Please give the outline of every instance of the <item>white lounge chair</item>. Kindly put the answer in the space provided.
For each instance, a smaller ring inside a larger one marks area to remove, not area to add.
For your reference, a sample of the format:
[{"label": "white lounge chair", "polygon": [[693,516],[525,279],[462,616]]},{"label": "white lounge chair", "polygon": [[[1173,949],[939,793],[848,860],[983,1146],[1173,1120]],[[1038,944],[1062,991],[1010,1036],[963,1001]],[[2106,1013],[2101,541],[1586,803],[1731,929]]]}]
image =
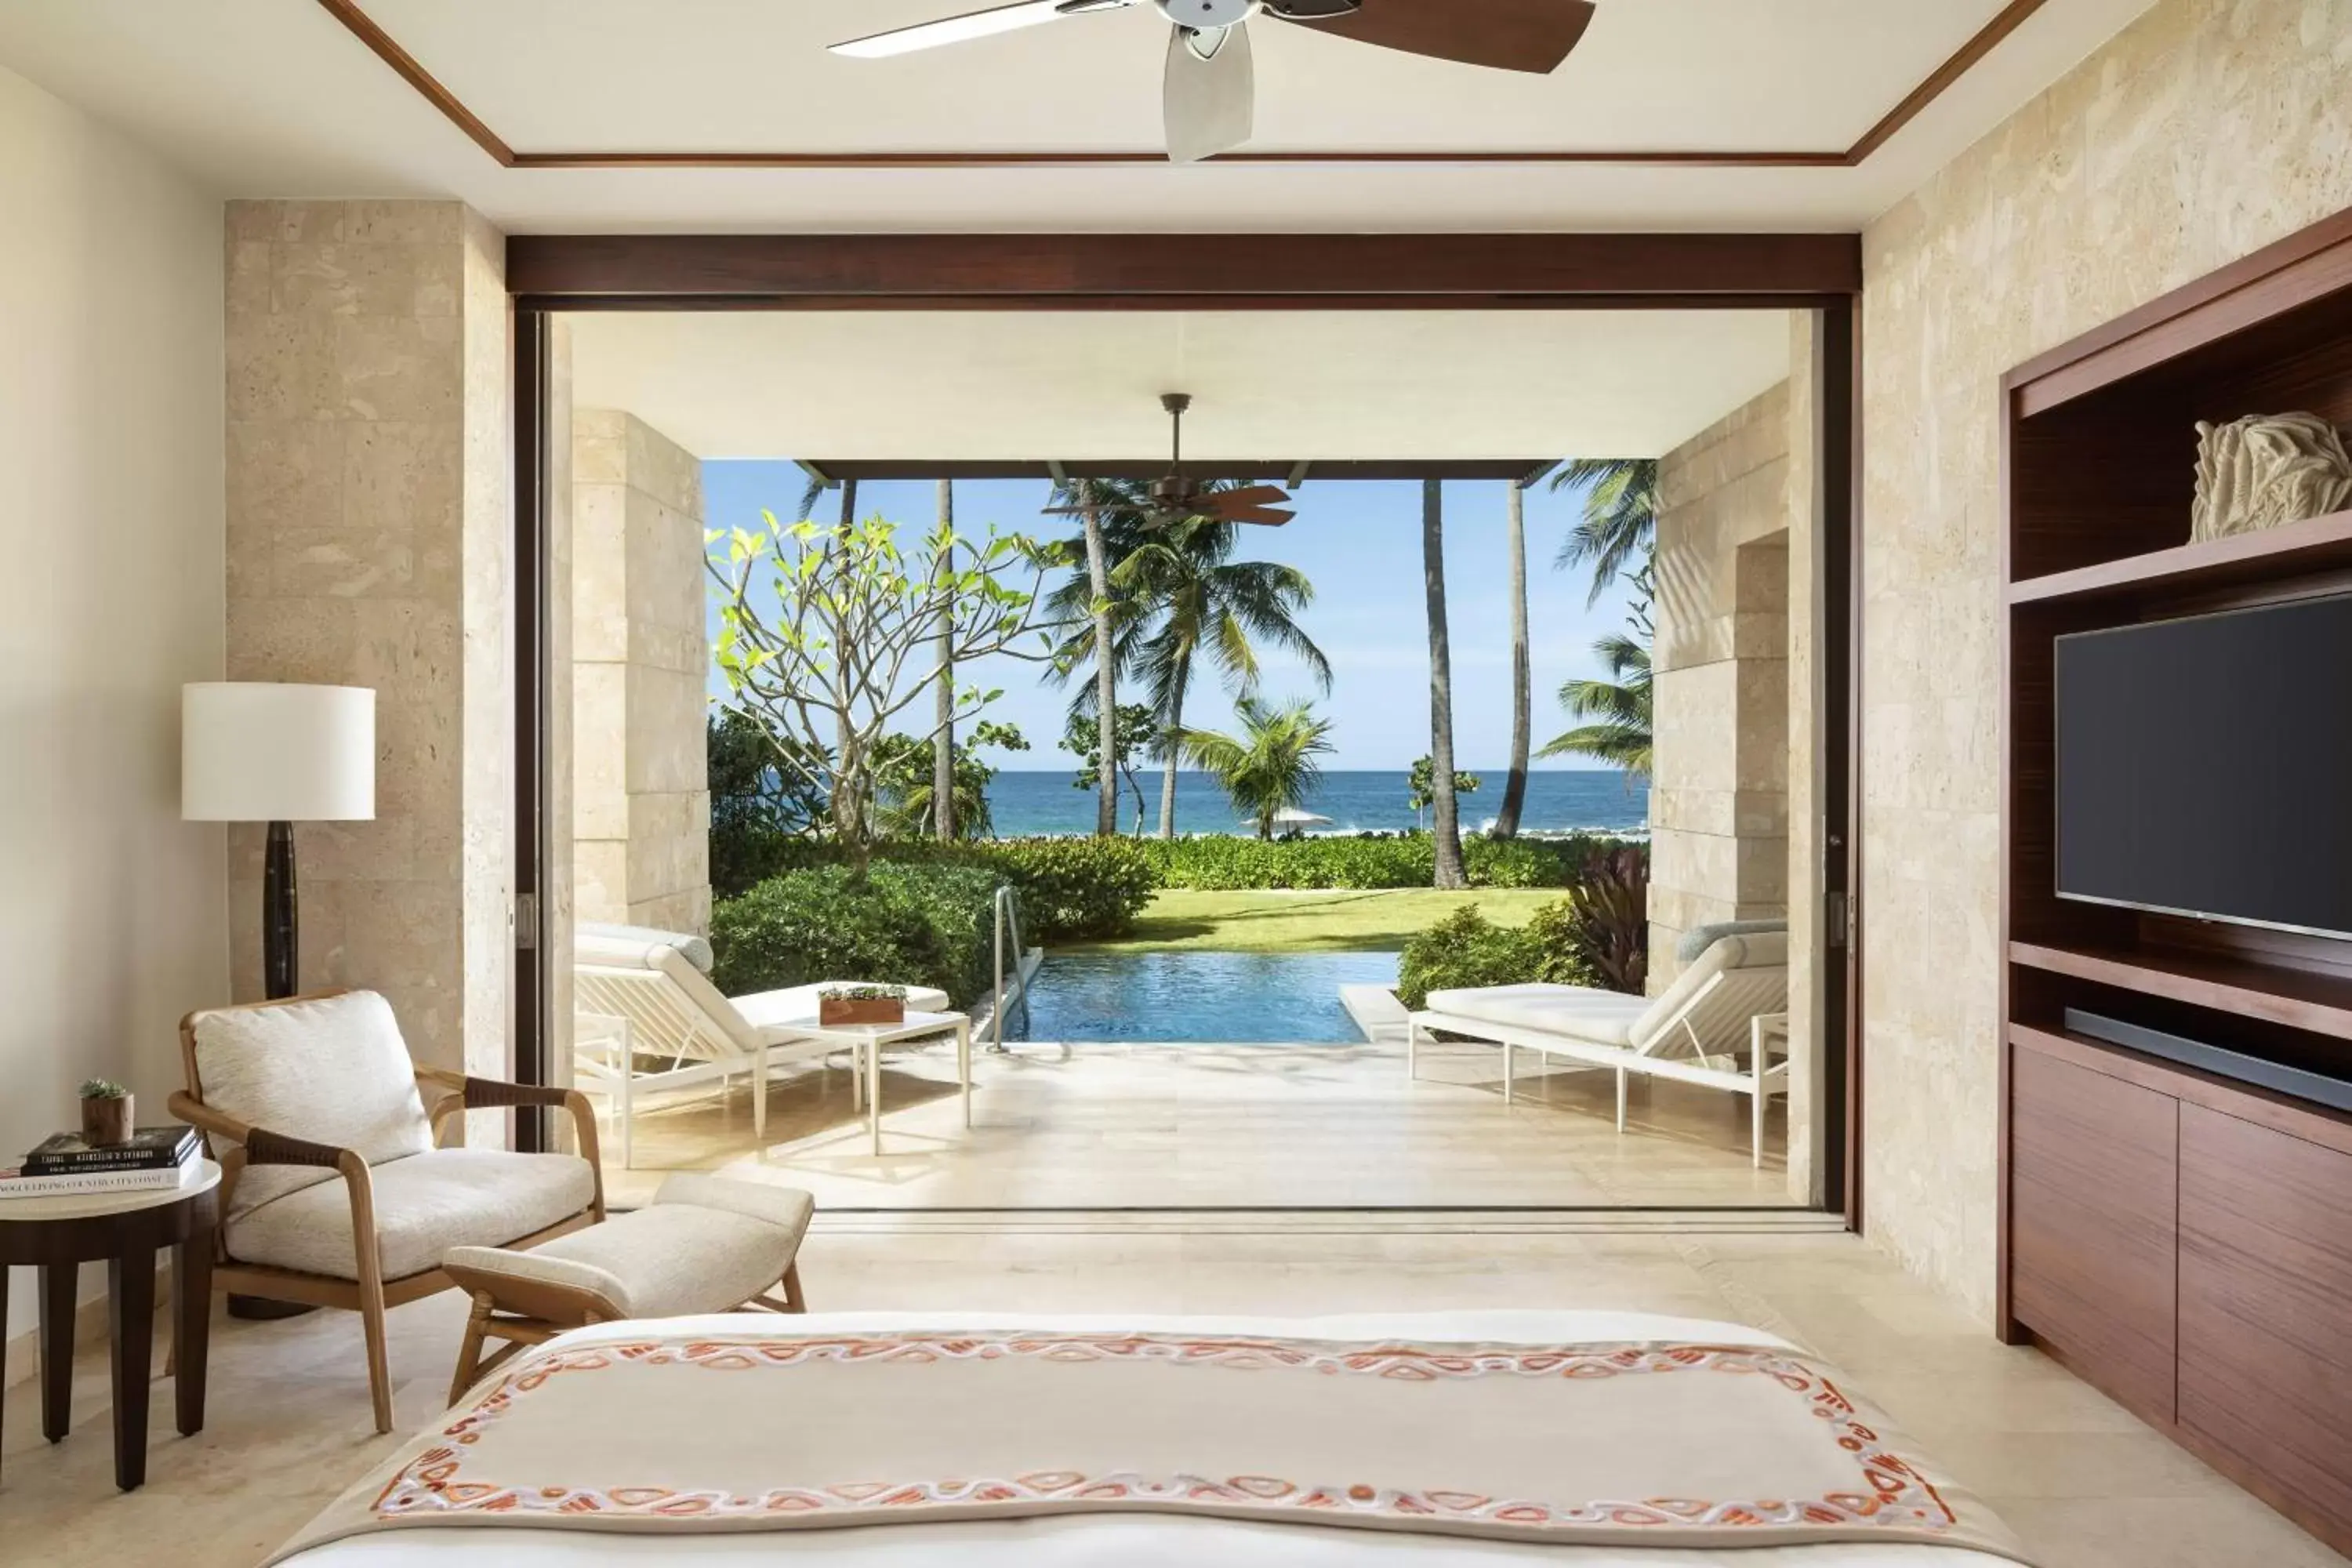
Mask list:
[{"label": "white lounge chair", "polygon": [[[714,1082],[723,1090],[739,1073],[752,1082],[755,1134],[765,1142],[766,1084],[774,1068],[821,1060],[839,1047],[813,1039],[795,1022],[815,1015],[819,992],[838,981],[730,998],[721,994],[674,939],[599,934],[582,929],[575,937],[575,1072],[581,1089],[607,1097],[618,1124],[623,1166],[633,1169],[633,1120],[638,1095]],[[907,987],[910,1012],[945,1012],[950,998],[934,987]],[[668,1065],[648,1072],[639,1064],[650,1058]],[[853,1092],[862,1100],[862,1079]]]},{"label": "white lounge chair", "polygon": [[1761,1165],[1765,1110],[1769,1096],[1787,1090],[1787,1058],[1772,1060],[1768,1048],[1769,1021],[1788,1005],[1787,938],[1784,931],[1753,931],[1719,937],[1655,999],[1588,988],[1547,984],[1433,991],[1409,1021],[1408,1072],[1417,1077],[1418,1052],[1425,1036],[1441,1033],[1499,1045],[1503,1049],[1506,1103],[1513,1099],[1515,1050],[1522,1048],[1616,1072],[1618,1130],[1625,1129],[1628,1078],[1639,1074],[1744,1093],[1752,1099],[1753,1161]]}]

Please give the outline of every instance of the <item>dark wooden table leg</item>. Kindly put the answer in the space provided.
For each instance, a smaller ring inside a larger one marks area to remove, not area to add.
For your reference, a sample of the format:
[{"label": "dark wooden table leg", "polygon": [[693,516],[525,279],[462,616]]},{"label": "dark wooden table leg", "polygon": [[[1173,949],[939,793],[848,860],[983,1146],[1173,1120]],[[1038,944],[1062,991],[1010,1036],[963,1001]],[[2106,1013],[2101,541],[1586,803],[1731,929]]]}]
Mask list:
[{"label": "dark wooden table leg", "polygon": [[[0,1263],[0,1333],[4,1333],[7,1319],[10,1280],[12,1270],[6,1263]],[[5,1394],[6,1381],[5,1373],[0,1373],[0,1415],[5,1415]],[[4,1424],[0,1424],[0,1429],[4,1429]]]},{"label": "dark wooden table leg", "polygon": [[43,1433],[51,1444],[61,1442],[69,1433],[72,1366],[75,1339],[79,1264],[67,1262],[40,1266],[40,1365]]},{"label": "dark wooden table leg", "polygon": [[176,1247],[173,1279],[173,1315],[174,1396],[177,1430],[184,1436],[194,1436],[204,1426],[214,1240],[212,1231],[204,1229]]},{"label": "dark wooden table leg", "polygon": [[152,1357],[156,1248],[148,1246],[127,1248],[121,1256],[108,1260],[115,1467],[118,1488],[128,1492],[144,1483]]}]

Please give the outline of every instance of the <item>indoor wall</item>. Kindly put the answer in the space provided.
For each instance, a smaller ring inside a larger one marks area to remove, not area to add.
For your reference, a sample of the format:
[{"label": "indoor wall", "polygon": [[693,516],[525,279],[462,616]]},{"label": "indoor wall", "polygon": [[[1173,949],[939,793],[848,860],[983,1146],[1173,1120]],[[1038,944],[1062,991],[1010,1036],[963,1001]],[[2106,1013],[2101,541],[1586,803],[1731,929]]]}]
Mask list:
[{"label": "indoor wall", "polygon": [[[133,1088],[152,1121],[180,1079],[176,1022],[185,1011],[227,999],[229,970],[223,829],[179,820],[179,687],[223,675],[221,206],[217,199],[114,132],[5,69],[0,69],[0,885],[7,1016],[0,1045],[0,1151],[11,1156],[76,1120],[75,1088],[86,1076],[114,1076]],[[9,1374],[28,1374],[36,1291],[26,1269],[9,1294]],[[85,1293],[102,1289],[104,1270],[84,1270]]]},{"label": "indoor wall", "polygon": [[1864,1188],[1868,1235],[1985,1319],[1992,1313],[1996,1263],[2002,524],[1999,378],[2013,365],[2352,204],[2352,6],[2323,0],[2164,0],[1868,229],[1865,237],[1862,918],[1864,923]]}]

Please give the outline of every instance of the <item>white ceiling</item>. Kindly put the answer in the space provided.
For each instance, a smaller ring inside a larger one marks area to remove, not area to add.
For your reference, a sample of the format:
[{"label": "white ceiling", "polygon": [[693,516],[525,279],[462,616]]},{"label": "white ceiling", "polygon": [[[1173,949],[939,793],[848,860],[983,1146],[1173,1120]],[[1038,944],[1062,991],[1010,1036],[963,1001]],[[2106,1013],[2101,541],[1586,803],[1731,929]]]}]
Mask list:
[{"label": "white ceiling", "polygon": [[[970,170],[513,170],[501,168],[310,0],[0,0],[0,62],[124,125],[226,195],[254,196],[457,195],[513,231],[721,228],[744,230],[1852,228],[1875,216],[2147,7],[2150,0],[2053,0],[1859,170],[1612,166],[1159,165]],[[924,57],[858,61],[825,54],[823,43],[970,6],[970,0],[362,0],[371,15],[510,144],[522,151],[1141,151],[1156,146],[1161,21],[1148,8],[1093,16]],[[1530,79],[1402,57],[1276,22],[1258,24],[1261,149],[1675,148],[1827,151],[1847,147],[2001,8],[2002,0],[1607,0],[1585,43],[1554,77]]]},{"label": "white ceiling", "polygon": [[1187,456],[1227,462],[1649,456],[1667,451],[1788,374],[1790,318],[1780,311],[589,314],[572,317],[575,403],[629,410],[703,458],[1115,460],[1160,458],[1170,431],[1157,395],[1186,390],[1197,399],[1186,421]]}]

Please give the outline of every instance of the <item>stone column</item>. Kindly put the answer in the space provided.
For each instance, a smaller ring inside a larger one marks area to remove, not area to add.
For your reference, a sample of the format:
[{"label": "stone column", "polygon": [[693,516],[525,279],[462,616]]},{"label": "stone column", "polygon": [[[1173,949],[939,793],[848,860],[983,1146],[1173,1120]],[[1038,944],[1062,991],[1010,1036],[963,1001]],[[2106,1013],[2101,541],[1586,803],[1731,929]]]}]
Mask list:
[{"label": "stone column", "polygon": [[1819,393],[1822,368],[1821,318],[1814,311],[1793,311],[1788,405],[1788,889],[1790,1074],[1787,1105],[1789,1197],[1808,1206],[1822,1200],[1816,1144],[1825,1052],[1843,1049],[1843,1042],[1822,1039],[1822,997],[1828,960],[1823,924],[1827,826],[1822,817],[1826,735],[1821,721],[1825,694],[1817,654],[1826,607],[1822,596],[1825,561],[1821,526],[1823,495],[1821,453],[1824,431]]},{"label": "stone column", "polygon": [[1678,971],[1674,945],[1693,926],[1717,921],[1781,917],[1787,910],[1789,747],[1789,389],[1784,383],[1661,459],[1655,566],[1654,719],[1651,988],[1662,989]]},{"label": "stone column", "polygon": [[706,625],[706,567],[699,459],[625,412],[581,409],[573,414],[573,626],[574,891],[577,918],[705,933],[710,915],[706,685],[710,658]]},{"label": "stone column", "polygon": [[[236,202],[226,207],[227,676],[233,679],[359,684],[378,691],[378,817],[370,823],[299,825],[304,987],[365,986],[386,994],[419,1062],[503,1076],[508,1070],[511,773],[509,370],[502,237],[459,203]],[[240,998],[259,995],[260,827],[232,832],[234,985]]]}]

